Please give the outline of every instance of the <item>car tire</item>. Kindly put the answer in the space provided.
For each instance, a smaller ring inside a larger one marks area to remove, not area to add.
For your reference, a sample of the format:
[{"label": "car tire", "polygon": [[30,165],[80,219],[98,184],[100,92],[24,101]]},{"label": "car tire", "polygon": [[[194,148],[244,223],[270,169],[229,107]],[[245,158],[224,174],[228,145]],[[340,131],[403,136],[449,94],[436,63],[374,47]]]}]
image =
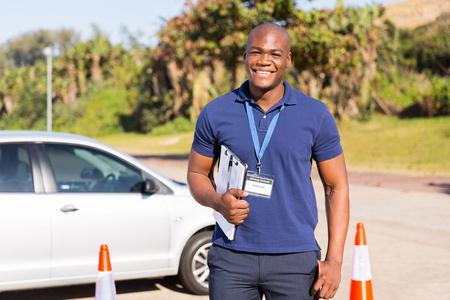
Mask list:
[{"label": "car tire", "polygon": [[211,242],[212,232],[210,231],[203,231],[193,236],[186,244],[181,256],[178,275],[181,282],[184,287],[191,292],[198,295],[208,295],[208,287],[209,269],[207,263],[207,254],[212,244]]}]

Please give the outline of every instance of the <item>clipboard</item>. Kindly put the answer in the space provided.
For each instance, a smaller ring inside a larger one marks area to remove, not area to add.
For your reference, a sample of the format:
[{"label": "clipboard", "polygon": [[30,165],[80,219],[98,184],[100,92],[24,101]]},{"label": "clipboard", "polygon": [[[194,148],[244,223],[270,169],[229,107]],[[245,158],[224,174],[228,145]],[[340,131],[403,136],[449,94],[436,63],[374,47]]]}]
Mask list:
[{"label": "clipboard", "polygon": [[[219,159],[218,174],[216,184],[216,192],[223,194],[231,188],[244,189],[245,181],[248,166],[225,145],[221,145],[221,153]],[[229,240],[235,240],[236,226],[230,223],[218,212],[214,210],[213,212],[213,216],[221,229],[225,234]]]}]

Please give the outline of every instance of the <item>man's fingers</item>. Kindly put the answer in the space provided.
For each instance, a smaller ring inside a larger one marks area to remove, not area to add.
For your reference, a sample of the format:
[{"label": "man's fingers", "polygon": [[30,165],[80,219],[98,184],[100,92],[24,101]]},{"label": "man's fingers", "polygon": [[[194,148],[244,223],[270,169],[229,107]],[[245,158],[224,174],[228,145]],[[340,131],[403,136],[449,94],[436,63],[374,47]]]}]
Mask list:
[{"label": "man's fingers", "polygon": [[228,192],[235,197],[238,198],[244,197],[248,196],[248,192],[244,191],[240,189],[235,189],[233,188],[228,191]]},{"label": "man's fingers", "polygon": [[327,267],[326,262],[318,261],[319,270],[319,274],[317,279],[310,291],[311,295],[315,295],[315,299],[329,299],[334,297],[337,291],[339,284],[340,279],[336,280],[338,281],[332,279],[332,276],[330,276],[330,267]]},{"label": "man's fingers", "polygon": [[233,224],[238,225],[242,224],[247,217],[249,212],[249,204],[247,201],[238,199],[238,198],[245,197],[249,194],[243,190],[235,189],[231,189],[222,195],[222,207],[220,211],[227,221]]},{"label": "man's fingers", "polygon": [[320,276],[321,274],[321,267],[322,261],[318,260],[317,259],[318,265],[318,277],[316,281],[312,287],[310,291],[311,296],[312,295],[315,295],[314,299],[320,299],[320,297],[321,293],[320,293],[324,283],[322,276]]},{"label": "man's fingers", "polygon": [[248,204],[247,202],[243,200],[238,200],[246,203],[246,205],[242,208],[238,208],[232,209],[228,211],[228,217],[224,217],[228,220],[227,221],[233,224],[238,225],[242,224],[247,217],[249,212]]},{"label": "man's fingers", "polygon": [[248,202],[244,200],[240,200],[239,198],[248,196],[248,192],[242,191],[244,190],[234,189],[230,189],[227,193],[234,197],[230,198],[227,198],[229,202],[228,205],[230,209],[245,209],[249,207],[249,206]]},{"label": "man's fingers", "polygon": [[319,292],[322,286],[322,282],[318,281],[317,280],[311,289],[310,292],[311,295],[316,295],[315,299],[319,299],[319,297],[317,296],[319,296],[318,292]]}]

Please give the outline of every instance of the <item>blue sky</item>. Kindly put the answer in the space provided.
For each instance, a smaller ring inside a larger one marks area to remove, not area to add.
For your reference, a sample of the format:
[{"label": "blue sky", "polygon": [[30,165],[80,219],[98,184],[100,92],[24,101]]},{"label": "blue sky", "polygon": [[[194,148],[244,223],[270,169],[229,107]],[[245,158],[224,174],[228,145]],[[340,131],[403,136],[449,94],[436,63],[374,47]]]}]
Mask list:
[{"label": "blue sky", "polygon": [[[163,19],[167,20],[179,14],[185,7],[185,0],[78,0],[74,1],[60,0],[0,0],[0,44],[5,43],[8,39],[16,37],[24,33],[40,29],[48,30],[71,29],[80,34],[82,39],[88,39],[92,34],[92,24],[98,25],[101,30],[108,35],[113,43],[124,41],[120,30],[124,25],[134,36],[141,32],[140,39],[141,43],[148,45],[154,45],[158,42],[154,36],[164,24]],[[310,3],[306,0],[297,0],[298,5],[306,10],[313,8],[321,9],[325,7],[333,8],[336,2],[335,0],[315,0]],[[364,6],[374,3],[387,4],[401,1],[399,0],[344,0],[345,6]]]}]

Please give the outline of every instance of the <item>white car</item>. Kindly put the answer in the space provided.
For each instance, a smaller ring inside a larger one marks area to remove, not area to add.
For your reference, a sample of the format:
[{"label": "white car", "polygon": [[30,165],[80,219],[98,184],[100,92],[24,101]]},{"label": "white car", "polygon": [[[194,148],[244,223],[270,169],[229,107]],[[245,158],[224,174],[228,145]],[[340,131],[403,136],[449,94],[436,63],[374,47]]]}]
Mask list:
[{"label": "white car", "polygon": [[190,195],[187,186],[164,177],[137,159],[93,139],[73,134],[32,131],[0,131],[0,291],[89,283],[96,282],[100,245],[108,244],[114,280],[160,277],[178,274],[184,287],[196,294],[207,294],[209,269],[205,263],[215,222],[211,210],[196,203]]}]

